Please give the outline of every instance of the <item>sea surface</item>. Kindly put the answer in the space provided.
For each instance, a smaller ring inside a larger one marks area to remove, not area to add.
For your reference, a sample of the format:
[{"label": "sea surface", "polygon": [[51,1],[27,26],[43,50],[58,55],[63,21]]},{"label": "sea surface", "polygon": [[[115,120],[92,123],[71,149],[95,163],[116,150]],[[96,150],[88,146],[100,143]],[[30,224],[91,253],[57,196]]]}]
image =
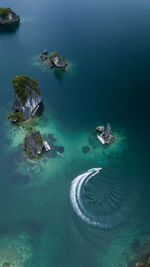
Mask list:
[{"label": "sea surface", "polygon": [[[0,2],[0,6],[9,7],[22,17],[19,27],[9,30],[0,30],[0,186],[0,266],[33,267],[133,267],[144,253],[150,253],[150,173],[149,168],[150,148],[150,104],[150,2],[146,0],[51,0],[6,0]],[[12,79],[16,74],[23,74],[34,78],[39,81],[39,86],[43,94],[43,107],[37,116],[32,120],[21,125],[11,124],[8,120],[7,115],[10,110],[13,99],[13,92]],[[45,138],[51,144],[52,151],[44,154],[39,160],[32,161],[27,158],[23,148],[23,138],[30,128],[40,130]],[[69,61],[69,70],[65,72],[49,70],[35,60],[45,47],[50,52],[57,50]],[[109,121],[116,139],[109,146],[103,147],[97,139],[95,130],[98,125],[106,125]],[[88,170],[96,167],[102,167],[102,171],[89,179],[85,177]],[[64,159],[58,156],[56,150],[64,154]],[[78,176],[85,173],[82,183]],[[74,179],[74,190],[71,185]]]}]

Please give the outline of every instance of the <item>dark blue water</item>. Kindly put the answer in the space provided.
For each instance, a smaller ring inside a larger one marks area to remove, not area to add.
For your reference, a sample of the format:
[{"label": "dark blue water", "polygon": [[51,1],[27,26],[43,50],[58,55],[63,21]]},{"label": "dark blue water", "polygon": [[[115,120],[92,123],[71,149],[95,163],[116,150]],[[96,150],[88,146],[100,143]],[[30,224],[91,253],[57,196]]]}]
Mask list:
[{"label": "dark blue water", "polygon": [[[109,0],[105,1],[101,0],[88,1],[82,0],[73,1],[35,0],[20,1],[16,0],[12,1],[1,1],[0,5],[11,7],[16,13],[20,14],[22,20],[20,26],[13,30],[0,30],[0,52],[1,56],[0,71],[1,75],[0,84],[0,116],[1,120],[0,137],[1,172],[0,185],[0,246],[1,264],[9,261],[16,266],[57,267],[93,267],[111,265],[115,267],[122,266],[128,266],[129,262],[140,255],[142,249],[137,248],[139,243],[149,239],[149,206],[150,202],[149,189],[149,134],[150,128],[149,124],[150,50],[150,4],[147,0],[127,1]],[[24,154],[22,143],[27,130],[26,125],[22,126],[11,125],[6,117],[13,98],[12,78],[18,74],[23,74],[37,79],[43,94],[44,109],[41,116],[28,124],[33,127],[41,130],[53,147],[64,147],[64,161],[54,153],[45,155],[39,162],[30,162]],[[110,222],[116,221],[115,214],[121,211],[116,225],[106,229],[94,227],[85,223],[73,211],[69,198],[71,181],[78,175],[85,172],[90,168],[102,166],[104,170],[88,182],[88,188],[82,188],[81,196],[86,212],[92,213],[96,218],[102,214],[107,214]],[[71,67],[70,72],[60,73],[46,70],[34,62],[35,57],[45,48],[51,51],[57,50],[69,60]],[[103,149],[93,133],[97,125],[105,123],[110,122],[117,137],[115,143]],[[82,151],[82,146],[87,146],[91,149],[86,155]],[[15,247],[11,256],[10,247],[13,243]]]}]

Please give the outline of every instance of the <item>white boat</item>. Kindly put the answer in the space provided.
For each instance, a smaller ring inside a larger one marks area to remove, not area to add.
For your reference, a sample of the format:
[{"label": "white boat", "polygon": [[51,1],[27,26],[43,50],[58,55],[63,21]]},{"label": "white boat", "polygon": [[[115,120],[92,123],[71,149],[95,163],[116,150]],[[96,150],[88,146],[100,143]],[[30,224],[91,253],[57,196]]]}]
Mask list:
[{"label": "white boat", "polygon": [[87,171],[93,173],[98,171],[98,173],[101,169],[102,171],[102,168],[94,168],[90,169]]},{"label": "white boat", "polygon": [[51,149],[47,141],[43,141],[43,144],[45,148],[46,152],[50,151]]},{"label": "white boat", "polygon": [[32,116],[33,117],[39,108],[41,106],[39,105],[38,104],[32,113],[31,117]]},{"label": "white boat", "polygon": [[102,144],[104,145],[106,143],[104,139],[101,135],[97,135],[97,137]]}]

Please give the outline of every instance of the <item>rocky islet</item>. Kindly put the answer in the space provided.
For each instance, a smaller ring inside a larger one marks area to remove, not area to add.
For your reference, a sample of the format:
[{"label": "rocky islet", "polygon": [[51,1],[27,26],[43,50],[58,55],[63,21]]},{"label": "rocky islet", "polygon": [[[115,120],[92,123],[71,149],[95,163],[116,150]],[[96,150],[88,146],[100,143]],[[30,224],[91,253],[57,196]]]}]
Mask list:
[{"label": "rocky islet", "polygon": [[52,68],[65,70],[65,69],[68,65],[68,63],[64,56],[60,56],[59,52],[57,51],[51,52],[49,56],[48,51],[49,50],[45,49],[41,52],[40,57],[41,61],[48,64],[49,67]]},{"label": "rocky islet", "polygon": [[43,138],[41,134],[40,135],[40,131],[38,131],[34,130],[30,132],[25,136],[24,141],[24,148],[27,154],[30,158],[37,158],[42,154],[43,150]]},{"label": "rocky islet", "polygon": [[16,25],[20,23],[20,19],[19,15],[18,15],[9,8],[0,7],[0,26],[5,26]]}]

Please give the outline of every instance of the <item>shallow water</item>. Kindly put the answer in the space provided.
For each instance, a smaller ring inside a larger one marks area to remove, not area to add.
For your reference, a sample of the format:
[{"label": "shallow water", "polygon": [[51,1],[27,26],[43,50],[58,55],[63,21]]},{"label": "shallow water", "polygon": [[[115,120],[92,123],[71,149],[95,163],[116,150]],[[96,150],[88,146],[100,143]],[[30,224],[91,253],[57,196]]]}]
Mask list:
[{"label": "shallow water", "polygon": [[[0,131],[1,157],[0,166],[1,170],[0,185],[0,262],[15,262],[15,266],[58,267],[82,267],[101,266],[126,267],[141,251],[139,245],[149,240],[149,206],[150,202],[149,189],[150,185],[149,180],[149,105],[150,37],[149,33],[150,23],[150,3],[146,0],[129,1],[109,0],[105,1],[101,0],[88,1],[82,0],[70,1],[39,0],[15,1],[5,0],[0,5],[9,6],[19,14],[22,18],[20,26],[12,31],[0,31],[1,70],[0,91],[0,116],[1,124]],[[37,117],[21,126],[13,125],[8,121],[7,116],[13,97],[12,77],[18,74],[28,75],[38,80],[43,94],[44,109]],[[72,181],[92,167],[103,167],[102,171],[87,182],[83,183],[80,194],[80,200],[85,214],[99,221],[103,218],[107,218],[103,224],[107,223],[112,227],[97,227],[87,223],[74,211],[70,199],[70,190]],[[32,161],[28,159],[23,150],[23,138],[30,127],[39,129],[49,142],[54,151],[44,154],[40,161]],[[62,73],[46,69],[35,62],[35,58],[45,47],[50,51],[57,50],[68,59],[71,65],[70,70]],[[100,124],[105,124],[109,121],[115,134],[115,140],[110,146],[104,147],[98,142],[95,132],[95,127]],[[56,151],[63,151],[64,159],[56,155]],[[18,254],[18,245],[25,252]],[[83,153],[83,147],[88,147],[88,153]],[[13,245],[15,251],[8,252]],[[12,253],[16,259],[7,256]]]}]

